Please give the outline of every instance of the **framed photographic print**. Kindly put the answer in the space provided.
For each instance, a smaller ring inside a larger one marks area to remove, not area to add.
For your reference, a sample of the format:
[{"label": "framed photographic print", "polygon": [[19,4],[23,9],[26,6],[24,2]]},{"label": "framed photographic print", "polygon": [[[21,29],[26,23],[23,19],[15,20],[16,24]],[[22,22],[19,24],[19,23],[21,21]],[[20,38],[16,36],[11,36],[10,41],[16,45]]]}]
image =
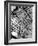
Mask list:
[{"label": "framed photographic print", "polygon": [[33,43],[37,43],[37,2],[23,1],[5,1],[4,4],[4,44],[7,44],[5,45],[10,44],[22,44]]}]

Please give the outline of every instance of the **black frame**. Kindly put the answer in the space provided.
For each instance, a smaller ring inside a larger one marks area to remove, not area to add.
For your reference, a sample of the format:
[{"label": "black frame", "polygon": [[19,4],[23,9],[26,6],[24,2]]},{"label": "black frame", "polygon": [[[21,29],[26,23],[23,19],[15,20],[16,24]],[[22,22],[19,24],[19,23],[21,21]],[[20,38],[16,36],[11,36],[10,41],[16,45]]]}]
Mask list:
[{"label": "black frame", "polygon": [[[4,1],[4,43],[5,45],[12,44],[27,44],[32,43],[37,43],[37,2],[34,2],[30,1],[32,2],[28,1]],[[32,42],[24,42],[12,43],[8,43],[8,4],[9,2],[16,3],[31,3],[36,4],[36,10],[35,8],[36,11],[35,16],[36,14],[35,19],[35,24],[36,28],[34,29],[36,30],[35,34],[36,32],[35,37],[35,42],[34,41]]]}]

